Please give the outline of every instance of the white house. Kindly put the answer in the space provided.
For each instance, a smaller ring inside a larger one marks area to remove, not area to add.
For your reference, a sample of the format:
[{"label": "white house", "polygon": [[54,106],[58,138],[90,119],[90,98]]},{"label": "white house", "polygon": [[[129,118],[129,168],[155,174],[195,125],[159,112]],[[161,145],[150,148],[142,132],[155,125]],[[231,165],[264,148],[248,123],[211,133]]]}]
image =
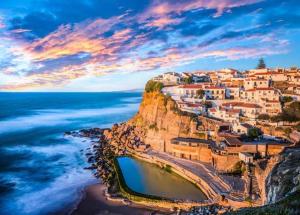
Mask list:
[{"label": "white house", "polygon": [[251,102],[260,103],[262,99],[273,101],[279,101],[280,97],[280,94],[278,90],[273,88],[268,87],[266,88],[256,88],[250,89],[243,91],[241,91],[240,98],[246,101]]},{"label": "white house", "polygon": [[235,109],[240,110],[241,111],[241,115],[248,118],[250,120],[254,121],[261,112],[262,107],[259,105],[251,103],[239,102],[230,102],[226,103],[223,103],[222,106],[226,108]]},{"label": "white house", "polygon": [[226,98],[235,99],[239,99],[240,97],[240,87],[236,86],[228,86],[230,87],[226,87]]},{"label": "white house", "polygon": [[239,152],[239,159],[247,164],[252,163],[253,163],[253,155],[249,153],[245,152]]},{"label": "white house", "polygon": [[205,94],[207,99],[218,100],[224,100],[225,98],[225,87],[219,86],[206,86],[204,90],[205,90]]},{"label": "white house", "polygon": [[232,123],[231,127],[233,132],[239,134],[243,134],[247,135],[248,134],[250,129],[254,127],[253,126],[247,123],[242,123],[238,122],[236,123]]},{"label": "white house", "polygon": [[268,88],[270,84],[270,80],[269,79],[257,78],[246,78],[244,81],[244,89],[246,90],[258,88]]},{"label": "white house", "polygon": [[224,120],[226,122],[234,123],[239,121],[240,113],[241,111],[237,109],[230,109],[218,106],[218,107],[208,109],[208,115],[212,117]]}]

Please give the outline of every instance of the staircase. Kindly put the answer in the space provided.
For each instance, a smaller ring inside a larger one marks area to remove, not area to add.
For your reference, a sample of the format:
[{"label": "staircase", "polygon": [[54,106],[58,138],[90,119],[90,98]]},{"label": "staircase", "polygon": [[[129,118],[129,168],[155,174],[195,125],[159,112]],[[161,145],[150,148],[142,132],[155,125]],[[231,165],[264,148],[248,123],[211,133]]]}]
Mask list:
[{"label": "staircase", "polygon": [[247,169],[248,173],[248,191],[250,195],[255,194],[256,196],[260,196],[260,191],[257,179],[255,175],[255,166],[251,166],[249,165]]}]

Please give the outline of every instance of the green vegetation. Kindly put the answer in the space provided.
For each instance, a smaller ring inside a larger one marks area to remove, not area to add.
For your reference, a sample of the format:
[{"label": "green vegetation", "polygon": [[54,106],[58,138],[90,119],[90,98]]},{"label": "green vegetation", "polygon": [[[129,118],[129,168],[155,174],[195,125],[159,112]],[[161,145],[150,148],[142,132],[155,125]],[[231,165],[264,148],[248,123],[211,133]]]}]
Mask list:
[{"label": "green vegetation", "polygon": [[300,102],[296,101],[293,102],[283,109],[283,112],[275,116],[271,117],[271,121],[275,122],[286,121],[291,122],[295,122],[300,121]]},{"label": "green vegetation", "polygon": [[158,131],[158,128],[156,123],[154,123],[150,125],[149,128],[150,129],[152,130],[153,129],[156,131]]},{"label": "green vegetation", "polygon": [[193,81],[192,77],[187,77],[183,79],[183,82],[186,84],[191,84]]},{"label": "green vegetation", "polygon": [[163,84],[162,83],[151,80],[149,80],[146,84],[145,88],[145,92],[149,93],[150,92],[161,92],[162,88],[163,88]]},{"label": "green vegetation", "polygon": [[171,166],[167,164],[164,168],[164,170],[170,173],[172,173],[172,167]]},{"label": "green vegetation", "polygon": [[164,96],[164,106],[167,106],[168,101],[172,99],[171,95],[169,94],[165,95]]},{"label": "green vegetation", "polygon": [[261,58],[260,57],[259,62],[257,66],[257,69],[265,69],[266,67],[266,65],[263,58]]},{"label": "green vegetation", "polygon": [[[296,122],[300,121],[300,103],[299,101],[295,101],[291,103],[288,106],[283,109],[282,113],[279,114],[274,116],[270,116],[267,114],[260,114],[258,117],[259,120],[266,120],[274,122],[279,122],[283,121],[292,122]],[[283,100],[283,102],[289,102],[291,101],[289,97],[285,97]],[[300,126],[300,123],[299,124]]]},{"label": "green vegetation", "polygon": [[300,191],[298,190],[282,200],[274,204],[272,204],[260,207],[244,208],[237,211],[225,213],[228,215],[230,214],[235,215],[293,215],[300,214],[300,206],[299,208],[300,202]]},{"label": "green vegetation", "polygon": [[270,120],[270,116],[267,114],[260,114],[258,117],[259,120]]},{"label": "green vegetation", "polygon": [[246,168],[243,162],[241,161],[240,161],[236,163],[233,168],[231,173],[233,174],[237,174],[239,175],[243,174],[246,170]]},{"label": "green vegetation", "polygon": [[199,90],[197,90],[196,93],[197,97],[201,99],[205,96],[205,91],[201,89]]},{"label": "green vegetation", "polygon": [[281,102],[284,103],[292,102],[293,100],[294,99],[290,96],[285,96],[281,98]]},{"label": "green vegetation", "polygon": [[261,135],[262,135],[262,131],[258,128],[255,127],[251,128],[250,128],[248,132],[248,137],[252,139],[255,139]]}]

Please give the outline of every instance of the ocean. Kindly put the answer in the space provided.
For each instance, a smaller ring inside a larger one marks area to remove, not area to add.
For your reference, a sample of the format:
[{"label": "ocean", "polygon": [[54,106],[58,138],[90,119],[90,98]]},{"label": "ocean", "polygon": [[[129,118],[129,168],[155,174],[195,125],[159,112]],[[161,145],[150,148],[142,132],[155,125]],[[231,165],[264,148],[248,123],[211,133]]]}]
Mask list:
[{"label": "ocean", "polygon": [[62,209],[74,205],[79,198],[85,186],[98,182],[89,170],[83,169],[88,166],[85,153],[90,144],[90,140],[82,138],[68,137],[64,136],[64,131],[73,131],[85,128],[98,127],[103,128],[110,127],[115,123],[125,121],[132,117],[137,111],[142,96],[142,92],[113,92],[109,93],[0,93],[0,215],[22,214],[26,215],[53,214]]}]

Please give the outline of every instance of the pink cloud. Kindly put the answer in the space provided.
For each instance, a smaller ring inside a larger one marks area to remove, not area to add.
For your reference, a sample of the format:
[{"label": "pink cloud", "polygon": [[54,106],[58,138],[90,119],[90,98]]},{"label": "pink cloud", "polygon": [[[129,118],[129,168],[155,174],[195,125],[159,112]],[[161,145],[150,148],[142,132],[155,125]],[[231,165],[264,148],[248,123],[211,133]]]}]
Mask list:
[{"label": "pink cloud", "polygon": [[255,3],[262,1],[263,0],[221,0],[223,1],[217,0],[195,0],[191,1],[172,1],[161,3],[161,1],[154,1],[154,2],[147,12],[146,11],[147,16],[163,16],[173,12],[179,14],[185,11],[195,10],[202,9],[216,9],[217,11],[217,15],[221,15],[224,11],[226,9],[235,8],[233,7],[238,7]]}]

